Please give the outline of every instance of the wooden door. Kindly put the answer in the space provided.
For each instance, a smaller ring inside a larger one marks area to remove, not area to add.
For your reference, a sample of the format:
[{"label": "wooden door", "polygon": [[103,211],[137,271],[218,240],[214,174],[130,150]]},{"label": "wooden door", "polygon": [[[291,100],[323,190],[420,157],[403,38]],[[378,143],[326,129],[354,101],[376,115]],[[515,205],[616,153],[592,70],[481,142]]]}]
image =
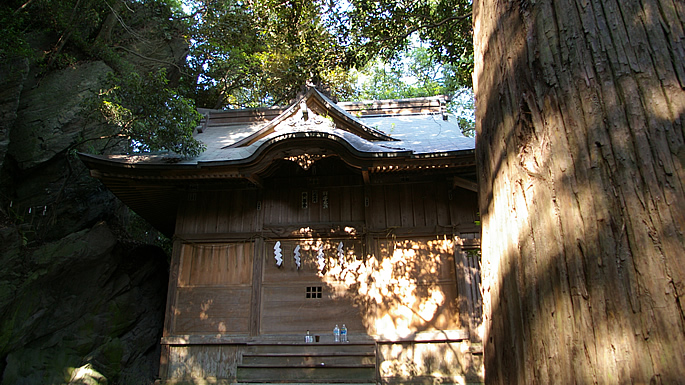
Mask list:
[{"label": "wooden door", "polygon": [[[265,242],[260,319],[260,335],[285,334],[304,335],[308,329],[314,334],[321,335],[325,342],[330,342],[334,326],[345,324],[352,335],[367,334],[367,330],[362,321],[364,312],[355,301],[350,285],[357,281],[353,279],[346,280],[346,268],[353,265],[363,255],[361,241],[354,239],[308,239],[294,239],[270,240]],[[278,243],[283,260],[281,266],[277,265],[275,248]],[[297,266],[296,255],[300,258],[300,267]]]}]

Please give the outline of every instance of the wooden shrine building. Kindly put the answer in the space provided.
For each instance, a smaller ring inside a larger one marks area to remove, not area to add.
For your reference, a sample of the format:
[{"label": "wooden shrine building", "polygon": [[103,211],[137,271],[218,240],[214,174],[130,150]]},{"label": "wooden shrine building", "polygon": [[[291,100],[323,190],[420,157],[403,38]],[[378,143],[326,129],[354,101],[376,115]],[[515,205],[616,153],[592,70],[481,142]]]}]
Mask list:
[{"label": "wooden shrine building", "polygon": [[[335,104],[313,89],[291,107],[211,112],[195,135],[208,149],[196,158],[182,158],[170,153],[111,156],[80,155],[93,174],[128,206],[173,240],[173,245],[159,384],[307,382],[312,383],[480,383],[483,379],[482,352],[480,341],[481,307],[479,287],[479,237],[474,140],[463,136],[457,124],[444,112],[444,97]],[[335,343],[332,329],[346,325],[348,343]],[[307,331],[319,341],[304,342]]]}]

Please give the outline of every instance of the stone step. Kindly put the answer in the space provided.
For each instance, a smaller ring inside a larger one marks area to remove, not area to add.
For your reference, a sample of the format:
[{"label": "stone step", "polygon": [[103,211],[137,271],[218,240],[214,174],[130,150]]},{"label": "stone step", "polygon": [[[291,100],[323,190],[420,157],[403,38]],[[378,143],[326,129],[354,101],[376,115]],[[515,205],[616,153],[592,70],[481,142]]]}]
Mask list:
[{"label": "stone step", "polygon": [[276,354],[243,354],[242,359],[242,365],[247,366],[252,366],[263,365],[269,366],[322,365],[345,365],[349,366],[360,365],[375,365],[375,355],[370,353],[357,353],[315,354],[282,353]]},{"label": "stone step", "polygon": [[252,367],[238,366],[237,377],[237,382],[253,383],[257,382],[264,383],[320,383],[324,382],[337,383],[365,383],[374,382],[376,376],[375,365],[371,365],[367,367],[328,367],[324,366],[312,367]]},{"label": "stone step", "polygon": [[375,354],[375,344],[371,343],[250,343],[245,346],[245,353],[250,354],[256,354],[267,353],[271,354],[280,353],[298,353],[321,354],[346,353],[360,353]]},{"label": "stone step", "polygon": [[319,384],[324,383],[373,383],[376,378],[376,365],[375,344],[369,343],[319,344],[291,343],[261,343],[247,344],[237,367],[237,382],[252,383],[315,383]]},{"label": "stone step", "polygon": [[[273,382],[234,382],[229,385],[273,385]],[[344,384],[344,382],[317,382],[316,385],[339,385]],[[370,382],[354,382],[353,385],[379,385],[374,381]],[[288,385],[311,385],[311,382],[288,382]],[[214,383],[211,384],[214,385]]]}]

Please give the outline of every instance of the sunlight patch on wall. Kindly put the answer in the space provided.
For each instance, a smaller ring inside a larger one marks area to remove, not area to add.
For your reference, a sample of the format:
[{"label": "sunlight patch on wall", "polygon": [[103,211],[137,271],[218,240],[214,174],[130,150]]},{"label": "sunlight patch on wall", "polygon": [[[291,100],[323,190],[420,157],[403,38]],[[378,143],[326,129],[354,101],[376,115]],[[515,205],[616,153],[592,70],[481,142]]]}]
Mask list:
[{"label": "sunlight patch on wall", "polygon": [[[342,262],[332,258],[327,261],[330,267],[326,275],[326,282],[347,288],[339,291],[338,295],[354,296],[356,303],[369,310],[367,321],[372,333],[386,339],[407,339],[419,331],[457,328],[458,318],[456,302],[456,292],[449,288],[455,286],[454,277],[453,240],[443,239],[410,240],[406,239],[380,239],[374,250],[363,260],[356,258],[353,253],[346,254]],[[451,290],[448,294],[445,290]]]},{"label": "sunlight patch on wall", "polygon": [[478,375],[482,373],[481,359],[470,354],[464,354],[469,352],[467,343],[460,342],[444,343],[415,343],[408,342],[404,343],[381,344],[379,348],[382,362],[379,367],[379,373],[382,378],[394,382],[401,380],[409,380],[413,382],[422,379],[421,383],[445,383],[464,384],[472,382],[481,382]]}]

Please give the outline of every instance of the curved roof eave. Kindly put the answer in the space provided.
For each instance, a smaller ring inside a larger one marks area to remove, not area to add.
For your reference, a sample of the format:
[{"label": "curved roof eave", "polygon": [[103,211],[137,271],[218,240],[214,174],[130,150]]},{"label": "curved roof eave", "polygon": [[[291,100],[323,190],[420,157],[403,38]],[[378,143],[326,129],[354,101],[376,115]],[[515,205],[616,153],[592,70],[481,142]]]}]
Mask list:
[{"label": "curved roof eave", "polygon": [[[408,157],[412,157],[413,151],[409,149],[384,147],[382,144],[371,143],[346,132],[322,131],[299,131],[276,134],[272,136],[259,144],[255,149],[250,156],[241,159],[197,161],[198,167],[233,165],[243,165],[253,163],[267,153],[274,147],[286,141],[290,142],[298,142],[302,143],[301,140],[323,140],[322,145],[326,141],[335,143],[343,147],[350,156],[358,158],[371,159]],[[358,139],[355,144],[345,136],[353,136]],[[306,146],[298,146],[294,143],[292,143],[294,148],[298,148],[306,151]],[[336,154],[343,157],[342,154]]]}]

